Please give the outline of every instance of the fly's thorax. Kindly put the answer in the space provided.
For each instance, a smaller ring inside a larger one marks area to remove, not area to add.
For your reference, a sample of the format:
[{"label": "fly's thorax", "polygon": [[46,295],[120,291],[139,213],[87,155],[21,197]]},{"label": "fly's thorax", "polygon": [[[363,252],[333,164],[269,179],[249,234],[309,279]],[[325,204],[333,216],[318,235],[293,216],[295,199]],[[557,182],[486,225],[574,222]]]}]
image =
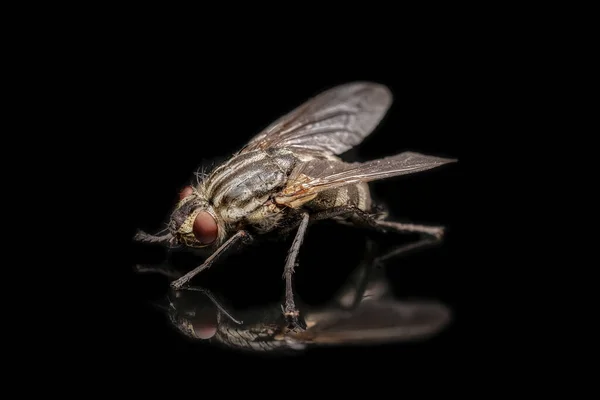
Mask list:
[{"label": "fly's thorax", "polygon": [[289,175],[298,161],[290,150],[279,149],[267,151],[256,151],[236,156],[213,171],[203,184],[205,194],[216,212],[226,224],[236,224],[266,204],[270,197],[285,186]]}]

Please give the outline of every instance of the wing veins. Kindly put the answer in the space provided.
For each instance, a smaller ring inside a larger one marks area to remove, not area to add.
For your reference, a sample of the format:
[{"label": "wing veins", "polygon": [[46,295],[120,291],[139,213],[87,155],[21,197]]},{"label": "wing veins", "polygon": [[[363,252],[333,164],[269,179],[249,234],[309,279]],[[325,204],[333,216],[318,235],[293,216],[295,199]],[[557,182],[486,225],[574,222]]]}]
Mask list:
[{"label": "wing veins", "polygon": [[[322,118],[314,119],[308,119],[302,123],[301,123],[286,130],[281,132],[280,137],[281,138],[289,137],[291,133],[298,131],[302,128],[311,125],[325,122],[327,120],[335,118],[341,116],[348,116],[357,115],[352,111],[343,111],[337,110],[330,115],[326,113]],[[297,138],[306,136],[311,134],[314,132],[309,130],[309,131],[303,133],[295,136]],[[347,129],[347,122],[342,129]]]},{"label": "wing veins", "polygon": [[308,162],[295,175],[305,175],[309,179],[303,179],[285,189],[279,197],[279,203],[291,203],[296,199],[300,199],[317,194],[322,191],[362,182],[366,182],[428,170],[457,160],[424,155],[412,152],[406,152],[390,157],[350,166],[344,170],[335,172],[331,171],[330,175],[322,176],[309,176],[311,166],[316,166],[319,161]]},{"label": "wing veins", "polygon": [[[351,130],[345,128],[335,127],[327,127],[319,130],[315,130],[308,132],[304,133],[295,137],[294,139],[309,136],[316,135],[320,135],[337,132],[341,130],[342,130],[351,134],[358,135],[360,134],[357,131]],[[290,146],[294,146],[293,141]]]},{"label": "wing veins", "polygon": [[[333,181],[343,179],[348,175],[354,173],[355,175],[346,177],[349,179],[362,179],[375,176],[393,172],[396,171],[409,171],[421,168],[421,165],[417,165],[413,166],[410,166],[393,170],[385,171],[365,172],[374,166],[369,166],[363,169],[361,168],[356,168],[350,169],[330,175],[325,178],[329,181]],[[315,185],[327,184],[318,182],[324,178],[319,178],[314,179]],[[361,170],[366,171],[361,173]]]},{"label": "wing veins", "polygon": [[[295,148],[301,151],[305,150],[324,155],[340,154],[357,145],[369,135],[377,126],[386,113],[392,102],[392,96],[388,88],[380,84],[369,82],[353,82],[332,88],[310,99],[295,109],[281,117],[252,138],[239,152],[245,152],[270,148]],[[337,128],[327,129],[329,125]]]}]

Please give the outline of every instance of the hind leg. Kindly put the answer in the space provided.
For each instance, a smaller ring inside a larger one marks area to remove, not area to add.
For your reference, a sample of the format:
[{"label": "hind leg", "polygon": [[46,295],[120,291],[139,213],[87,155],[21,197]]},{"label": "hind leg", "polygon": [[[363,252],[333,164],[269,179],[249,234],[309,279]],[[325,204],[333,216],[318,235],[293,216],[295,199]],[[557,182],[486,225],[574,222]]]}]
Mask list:
[{"label": "hind leg", "polygon": [[366,226],[383,232],[392,231],[400,233],[418,233],[426,235],[437,241],[442,239],[444,235],[444,226],[414,224],[385,220],[386,215],[378,215],[370,214],[353,206],[341,206],[322,211],[311,215],[311,219],[315,220],[332,218],[337,217],[346,217],[350,221],[356,225]]}]

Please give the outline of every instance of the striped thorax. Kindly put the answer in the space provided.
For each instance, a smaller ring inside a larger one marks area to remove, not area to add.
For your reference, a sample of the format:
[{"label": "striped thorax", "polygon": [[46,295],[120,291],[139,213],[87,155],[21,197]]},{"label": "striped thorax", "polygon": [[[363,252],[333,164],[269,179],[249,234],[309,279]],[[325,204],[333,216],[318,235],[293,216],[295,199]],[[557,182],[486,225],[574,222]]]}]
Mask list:
[{"label": "striped thorax", "polygon": [[[191,247],[205,247],[209,245],[218,245],[227,239],[229,232],[242,225],[250,225],[260,231],[268,231],[277,225],[281,208],[269,202],[269,197],[285,186],[289,175],[299,160],[289,149],[277,149],[279,150],[255,151],[235,156],[225,163],[216,168],[192,190],[183,197],[171,216],[170,230],[182,242]],[[216,237],[205,235],[209,240],[199,240],[197,232],[212,231],[216,232]],[[198,225],[199,215],[205,218],[205,223]]]}]

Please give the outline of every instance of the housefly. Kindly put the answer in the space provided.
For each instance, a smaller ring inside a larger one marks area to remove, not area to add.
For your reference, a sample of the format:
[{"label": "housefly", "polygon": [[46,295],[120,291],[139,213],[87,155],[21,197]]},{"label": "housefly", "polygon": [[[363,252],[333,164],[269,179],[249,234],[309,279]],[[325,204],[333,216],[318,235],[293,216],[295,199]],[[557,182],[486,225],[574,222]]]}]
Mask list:
[{"label": "housefly", "polygon": [[207,340],[211,343],[237,350],[278,354],[302,351],[310,347],[368,345],[406,342],[430,338],[445,328],[451,320],[451,311],[443,304],[437,301],[424,299],[400,300],[393,297],[387,280],[381,269],[372,268],[373,264],[364,264],[362,268],[358,268],[330,303],[321,307],[300,307],[303,329],[291,327],[283,315],[279,303],[233,312],[207,288],[188,286],[179,290],[172,290],[162,304],[157,304],[165,313],[172,326],[183,335],[194,340]]},{"label": "housefly", "polygon": [[402,223],[386,220],[386,214],[378,211],[371,199],[368,182],[432,169],[457,160],[407,151],[396,155],[360,163],[345,162],[338,156],[362,142],[377,126],[391,105],[392,97],[390,90],[381,84],[369,82],[354,82],[332,88],[314,97],[274,122],[256,135],[227,161],[218,166],[192,186],[187,186],[181,191],[179,201],[171,214],[167,233],[161,236],[138,232],[135,240],[196,248],[209,248],[213,252],[201,265],[171,283],[173,290],[183,289],[196,274],[210,266],[236,244],[248,243],[262,235],[279,235],[296,232],[284,266],[285,300],[283,312],[290,324],[297,325],[299,314],[294,302],[292,279],[298,253],[310,222],[326,219],[369,227],[381,231],[416,232],[436,240],[442,239],[444,227]]}]

